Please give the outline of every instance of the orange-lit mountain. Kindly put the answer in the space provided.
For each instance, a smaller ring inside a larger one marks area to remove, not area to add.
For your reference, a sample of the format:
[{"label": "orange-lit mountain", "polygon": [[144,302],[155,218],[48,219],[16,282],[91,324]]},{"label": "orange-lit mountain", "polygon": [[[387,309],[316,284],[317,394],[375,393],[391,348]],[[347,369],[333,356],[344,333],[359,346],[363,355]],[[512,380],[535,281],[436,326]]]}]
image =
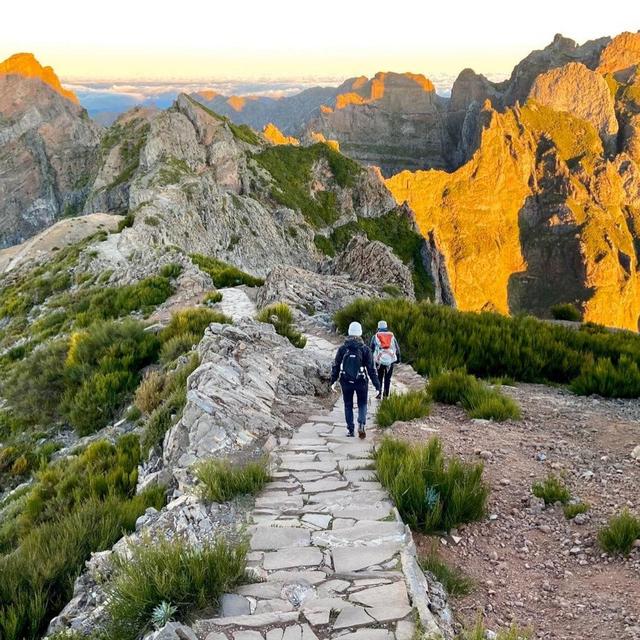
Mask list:
[{"label": "orange-lit mountain", "polygon": [[74,94],[64,89],[51,67],[42,67],[31,54],[17,54],[0,64],[0,247],[16,243],[53,223],[60,216],[81,211],[97,157],[99,140],[98,127],[90,121]]},{"label": "orange-lit mountain", "polygon": [[386,181],[398,203],[407,202],[416,215],[419,228],[429,242],[433,269],[442,297],[464,310],[495,309],[510,314],[525,311],[547,316],[552,305],[571,301],[581,307],[587,320],[638,331],[640,325],[640,32],[578,46],[560,36],[546,49],[521,62],[509,81],[497,86],[467,70],[454,88],[451,104],[458,109],[467,102],[462,128],[470,133],[464,153],[470,159],[454,172],[436,171],[403,172]]}]

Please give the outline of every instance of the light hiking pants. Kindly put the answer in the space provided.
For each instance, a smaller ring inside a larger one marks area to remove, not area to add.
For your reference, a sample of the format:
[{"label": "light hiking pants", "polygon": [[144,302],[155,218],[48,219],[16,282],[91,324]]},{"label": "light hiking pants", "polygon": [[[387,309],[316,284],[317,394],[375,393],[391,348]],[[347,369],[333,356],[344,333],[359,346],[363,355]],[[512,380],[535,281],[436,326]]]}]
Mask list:
[{"label": "light hiking pants", "polygon": [[367,414],[368,388],[368,379],[365,378],[354,383],[341,381],[341,385],[343,396],[345,411],[345,418],[348,430],[353,433],[354,427],[354,395],[356,396],[358,409],[358,424],[366,424]]}]

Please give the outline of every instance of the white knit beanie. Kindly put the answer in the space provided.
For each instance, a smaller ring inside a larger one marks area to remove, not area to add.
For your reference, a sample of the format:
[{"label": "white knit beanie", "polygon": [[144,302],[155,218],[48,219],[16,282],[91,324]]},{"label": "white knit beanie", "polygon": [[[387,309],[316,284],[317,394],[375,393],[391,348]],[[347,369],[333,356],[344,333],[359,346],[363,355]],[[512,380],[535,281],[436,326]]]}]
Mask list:
[{"label": "white knit beanie", "polygon": [[361,324],[358,322],[353,322],[349,325],[348,334],[349,336],[360,337],[361,337],[363,332]]},{"label": "white knit beanie", "polygon": [[382,330],[386,330],[388,327],[387,322],[384,320],[380,320],[377,325],[378,329]]}]

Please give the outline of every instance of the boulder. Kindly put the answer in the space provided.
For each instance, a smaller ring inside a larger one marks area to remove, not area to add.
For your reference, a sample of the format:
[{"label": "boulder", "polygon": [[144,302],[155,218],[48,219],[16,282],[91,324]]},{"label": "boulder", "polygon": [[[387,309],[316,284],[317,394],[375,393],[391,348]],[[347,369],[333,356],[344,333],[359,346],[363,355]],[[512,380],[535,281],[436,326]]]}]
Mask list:
[{"label": "boulder", "polygon": [[613,98],[606,82],[602,76],[588,69],[584,64],[573,62],[562,67],[556,68],[540,75],[535,79],[529,94],[529,98],[556,111],[567,112],[592,124],[600,136],[606,149],[614,153],[618,127]]},{"label": "boulder", "polygon": [[263,286],[258,290],[257,303],[260,308],[272,303],[281,301],[310,315],[321,314],[330,315],[359,298],[378,298],[384,296],[381,287],[355,281],[350,275],[340,275],[320,274],[292,267],[275,267],[269,274]]},{"label": "boulder", "polygon": [[414,289],[411,270],[394,254],[390,247],[379,241],[369,241],[365,235],[356,235],[351,239],[343,252],[336,257],[331,267],[332,274],[349,274],[355,281],[376,286],[380,288],[391,287],[397,290],[402,296],[415,299]]}]

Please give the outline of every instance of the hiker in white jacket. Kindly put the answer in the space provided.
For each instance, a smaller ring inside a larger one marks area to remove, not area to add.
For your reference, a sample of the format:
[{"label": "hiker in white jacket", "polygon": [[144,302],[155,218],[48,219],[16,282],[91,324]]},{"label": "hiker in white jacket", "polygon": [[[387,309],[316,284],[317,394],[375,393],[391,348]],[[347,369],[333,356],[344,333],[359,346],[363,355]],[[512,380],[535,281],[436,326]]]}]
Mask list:
[{"label": "hiker in white jacket", "polygon": [[395,364],[400,362],[400,347],[393,333],[388,328],[386,321],[380,320],[378,323],[378,330],[371,340],[370,347],[373,354],[375,366],[376,366],[381,388],[377,396],[378,400],[383,392],[384,397],[389,397],[391,381]]}]

